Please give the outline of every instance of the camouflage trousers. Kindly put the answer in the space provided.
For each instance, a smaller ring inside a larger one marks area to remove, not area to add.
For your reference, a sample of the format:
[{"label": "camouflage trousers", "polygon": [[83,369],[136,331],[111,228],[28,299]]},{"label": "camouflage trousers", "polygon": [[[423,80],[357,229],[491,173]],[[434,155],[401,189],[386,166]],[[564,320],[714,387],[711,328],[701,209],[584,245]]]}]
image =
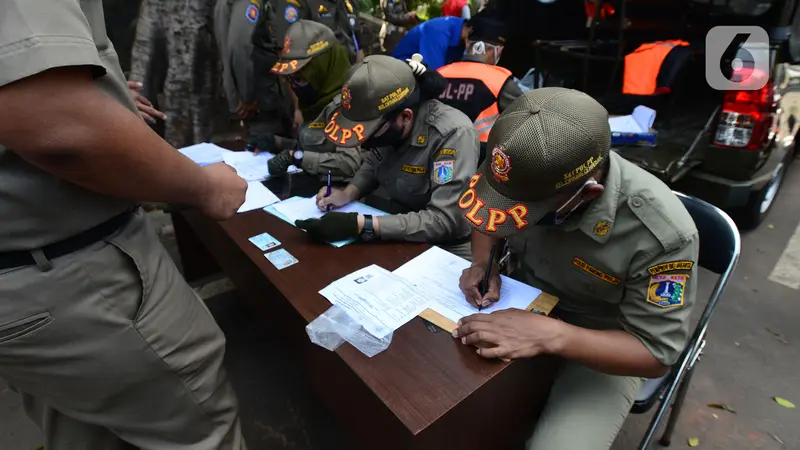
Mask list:
[{"label": "camouflage trousers", "polygon": [[140,9],[132,51],[130,80],[144,83],[143,94],[156,104],[167,116],[164,126],[164,139],[176,148],[210,140],[212,134],[213,114],[217,101],[220,69],[212,31],[214,0],[143,0]]}]

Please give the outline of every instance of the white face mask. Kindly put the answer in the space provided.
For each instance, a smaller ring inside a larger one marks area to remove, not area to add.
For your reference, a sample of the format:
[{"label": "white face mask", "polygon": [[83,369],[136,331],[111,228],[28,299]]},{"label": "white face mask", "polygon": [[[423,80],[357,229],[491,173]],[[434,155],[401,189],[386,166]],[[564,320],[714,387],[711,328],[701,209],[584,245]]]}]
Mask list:
[{"label": "white face mask", "polygon": [[[552,224],[556,226],[562,225],[572,213],[586,202],[582,200],[570,209],[567,213],[562,216],[560,214],[563,209],[572,202],[580,195],[581,195],[586,187],[590,185],[598,184],[596,180],[589,178],[584,184],[575,194],[553,213],[552,213]],[[546,217],[539,221],[543,224],[547,224],[550,220]]]},{"label": "white face mask", "polygon": [[474,42],[471,48],[471,55],[484,55],[487,51],[487,47],[493,50],[494,58],[494,66],[499,62],[501,51],[503,47],[491,44],[488,44],[482,41]]}]

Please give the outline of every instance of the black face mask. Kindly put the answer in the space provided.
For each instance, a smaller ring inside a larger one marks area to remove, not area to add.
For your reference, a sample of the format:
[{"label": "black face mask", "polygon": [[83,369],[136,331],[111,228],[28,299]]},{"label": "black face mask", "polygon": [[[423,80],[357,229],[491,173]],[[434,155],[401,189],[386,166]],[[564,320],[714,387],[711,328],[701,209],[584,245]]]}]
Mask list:
[{"label": "black face mask", "polygon": [[374,148],[390,146],[395,147],[399,146],[403,140],[403,133],[402,129],[396,129],[393,124],[384,132],[379,136],[372,136],[363,142],[362,147],[367,148]]},{"label": "black face mask", "polygon": [[317,101],[318,97],[316,92],[311,84],[304,79],[299,77],[290,77],[290,84],[301,105],[313,105]]}]

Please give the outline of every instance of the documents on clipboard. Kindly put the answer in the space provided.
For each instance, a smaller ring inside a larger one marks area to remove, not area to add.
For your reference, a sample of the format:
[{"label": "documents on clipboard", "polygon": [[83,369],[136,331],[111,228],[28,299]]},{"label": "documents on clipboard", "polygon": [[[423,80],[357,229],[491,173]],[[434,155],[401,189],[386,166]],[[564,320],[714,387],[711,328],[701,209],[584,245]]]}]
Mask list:
[{"label": "documents on clipboard", "polygon": [[486,314],[501,310],[514,308],[538,312],[547,315],[557,303],[558,299],[531,286],[501,275],[502,281],[500,300],[489,307],[484,307],[481,311],[467,302],[459,288],[459,279],[463,270],[469,267],[470,262],[438,247],[433,247],[392,272],[396,275],[409,281],[431,300],[429,307],[419,315],[450,333],[456,328],[458,320],[466,316],[479,313]]}]

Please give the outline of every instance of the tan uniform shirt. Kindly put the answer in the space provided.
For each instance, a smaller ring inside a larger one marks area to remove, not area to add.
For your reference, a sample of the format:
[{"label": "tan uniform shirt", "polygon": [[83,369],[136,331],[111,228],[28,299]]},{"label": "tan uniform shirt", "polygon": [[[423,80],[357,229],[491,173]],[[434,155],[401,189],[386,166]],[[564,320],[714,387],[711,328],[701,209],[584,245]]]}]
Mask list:
[{"label": "tan uniform shirt", "polygon": [[368,195],[380,187],[382,194],[403,207],[404,213],[379,218],[381,237],[388,240],[401,240],[444,244],[459,240],[470,234],[470,228],[457,204],[459,197],[477,168],[479,152],[479,143],[471,122],[464,114],[436,100],[429,100],[419,107],[408,142],[398,149],[386,147],[372,149],[351,183],[360,189],[361,195]]},{"label": "tan uniform shirt", "polygon": [[[355,48],[353,40],[353,29],[348,21],[352,16],[357,22],[360,6],[357,0],[273,0],[275,15],[272,25],[274,34],[278,43],[282,43],[288,27],[299,19],[310,20],[324,24],[334,31],[340,43],[348,49],[351,56],[355,56]],[[360,35],[356,34],[356,38],[360,39]]]},{"label": "tan uniform shirt", "polygon": [[[88,66],[94,71],[96,87],[135,113],[136,108],[131,98],[114,49],[106,34],[102,0],[60,0],[56,2],[40,0],[4,0],[0,9],[0,87],[55,67],[74,66]],[[0,215],[2,222],[0,229],[0,251],[25,250],[37,248],[66,238],[86,230],[132,207],[131,202],[94,193],[59,179],[27,163],[12,150],[0,145]]]},{"label": "tan uniform shirt", "polygon": [[318,176],[322,181],[330,170],[333,181],[347,181],[351,179],[361,166],[367,152],[362,151],[360,147],[350,148],[336,147],[334,143],[328,139],[324,132],[324,128],[335,111],[341,105],[341,95],[336,95],[314,121],[304,124],[299,131],[299,146],[304,152],[302,163],[302,168],[307,174]]},{"label": "tan uniform shirt", "polygon": [[525,233],[509,241],[513,254],[518,255],[522,267],[514,275],[559,297],[558,314],[566,321],[582,327],[597,329],[623,329],[640,339],[657,360],[666,365],[674,364],[687,343],[689,321],[697,290],[697,267],[699,240],[694,222],[680,201],[660,180],[612,152],[603,195],[592,203],[582,216],[568,219],[564,226],[556,228],[532,226]]}]

